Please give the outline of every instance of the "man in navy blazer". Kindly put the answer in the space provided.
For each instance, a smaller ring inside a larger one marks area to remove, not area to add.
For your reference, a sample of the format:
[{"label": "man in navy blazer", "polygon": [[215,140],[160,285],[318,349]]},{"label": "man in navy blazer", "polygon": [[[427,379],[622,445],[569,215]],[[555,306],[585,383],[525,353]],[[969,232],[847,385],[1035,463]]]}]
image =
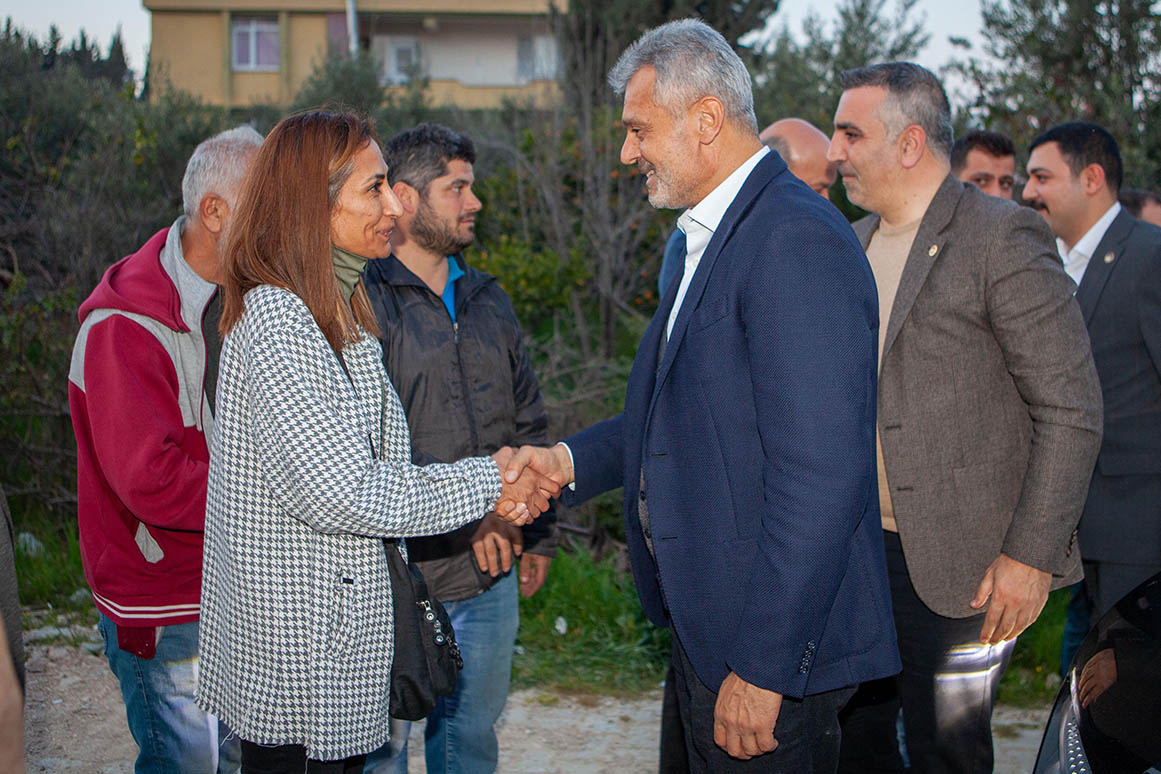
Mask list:
[{"label": "man in navy blazer", "polygon": [[624,97],[622,162],[638,166],[653,206],[685,209],[677,224],[686,235],[686,266],[680,282],[669,288],[641,342],[627,387],[624,413],[576,434],[550,450],[522,448],[507,475],[528,463],[572,486],[574,503],[623,485],[628,547],[639,597],[651,621],[673,629],[676,694],[691,771],[833,771],[838,762],[838,712],[858,682],[894,674],[899,668],[880,531],[875,460],[877,296],[869,265],[852,230],[834,207],[789,173],[781,158],[758,141],[750,78],[742,62],[720,35],[699,21],[681,20],[653,29],[624,52],[608,79]]}]

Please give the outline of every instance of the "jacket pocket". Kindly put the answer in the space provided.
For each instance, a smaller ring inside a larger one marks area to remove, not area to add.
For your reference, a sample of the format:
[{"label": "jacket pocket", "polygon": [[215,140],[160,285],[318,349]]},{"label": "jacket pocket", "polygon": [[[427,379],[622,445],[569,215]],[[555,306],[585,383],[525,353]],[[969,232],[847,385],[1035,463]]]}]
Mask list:
[{"label": "jacket pocket", "polygon": [[340,575],[336,580],[333,592],[332,606],[328,638],[332,654],[336,656],[342,655],[349,647],[351,641],[352,619],[356,579],[349,575]]}]

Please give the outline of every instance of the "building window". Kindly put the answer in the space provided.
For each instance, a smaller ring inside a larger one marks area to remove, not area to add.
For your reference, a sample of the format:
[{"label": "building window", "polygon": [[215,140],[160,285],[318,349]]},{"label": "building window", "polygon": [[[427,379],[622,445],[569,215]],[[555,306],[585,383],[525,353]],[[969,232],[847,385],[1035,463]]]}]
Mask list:
[{"label": "building window", "polygon": [[381,64],[381,82],[385,85],[400,85],[408,83],[413,75],[420,72],[421,65],[419,44],[416,38],[396,36],[374,36],[371,47],[374,56]]},{"label": "building window", "polygon": [[551,80],[556,78],[558,56],[555,38],[548,35],[526,36],[522,35],[517,37],[517,78],[521,83],[536,80]]},{"label": "building window", "polygon": [[231,21],[233,61],[233,70],[238,71],[278,71],[280,64],[279,24],[277,19],[268,17],[234,17]]}]

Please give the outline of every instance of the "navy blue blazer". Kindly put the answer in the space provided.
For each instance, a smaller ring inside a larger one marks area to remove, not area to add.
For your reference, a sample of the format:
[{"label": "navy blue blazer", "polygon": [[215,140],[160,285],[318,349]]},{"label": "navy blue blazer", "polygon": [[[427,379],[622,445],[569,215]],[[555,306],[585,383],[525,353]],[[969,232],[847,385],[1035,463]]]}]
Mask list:
[{"label": "navy blue blazer", "polygon": [[[848,224],[829,203],[791,175],[777,153],[770,153],[753,169],[710,241],[692,279],[660,364],[659,344],[676,297],[677,283],[669,289],[641,341],[627,387],[624,413],[566,439],[575,459],[576,489],[568,498],[576,502],[623,485],[628,546],[637,589],[646,613],[656,625],[673,625],[701,681],[715,691],[731,670],[751,683],[795,698],[893,674],[900,669],[885,570],[875,463],[877,292],[865,254]],[[656,560],[646,548],[637,509],[643,465]]]}]

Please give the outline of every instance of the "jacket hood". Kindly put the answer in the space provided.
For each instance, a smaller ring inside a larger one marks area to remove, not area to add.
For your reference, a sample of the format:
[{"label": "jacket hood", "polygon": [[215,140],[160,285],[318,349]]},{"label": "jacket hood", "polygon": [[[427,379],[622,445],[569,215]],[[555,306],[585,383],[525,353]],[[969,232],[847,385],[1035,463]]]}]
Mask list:
[{"label": "jacket hood", "polygon": [[189,332],[181,317],[181,299],[174,282],[161,264],[161,253],[172,228],[166,227],[155,234],[136,252],[118,261],[108,268],[94,290],[80,306],[78,316],[80,323],[96,309],[111,309],[143,315],[156,320],[178,332]]}]

